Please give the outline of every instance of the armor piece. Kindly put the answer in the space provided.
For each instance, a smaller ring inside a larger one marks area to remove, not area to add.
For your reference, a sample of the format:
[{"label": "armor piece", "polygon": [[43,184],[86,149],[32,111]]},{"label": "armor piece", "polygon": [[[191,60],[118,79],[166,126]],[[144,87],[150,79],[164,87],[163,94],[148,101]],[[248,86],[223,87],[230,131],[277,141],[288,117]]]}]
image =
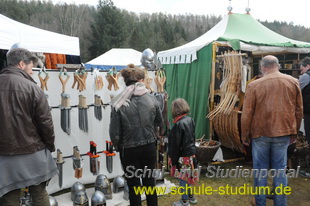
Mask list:
[{"label": "armor piece", "polygon": [[119,175],[115,177],[113,181],[113,193],[117,193],[124,189],[125,181],[125,179],[121,176]]},{"label": "armor piece", "polygon": [[105,195],[106,199],[112,199],[112,193],[111,184],[106,175],[101,174],[97,176],[95,183],[95,191],[100,191]]},{"label": "armor piece", "polygon": [[91,206],[106,206],[106,199],[104,193],[102,193],[102,192],[98,190],[99,191],[94,191],[96,192],[92,195],[91,202]]},{"label": "armor piece", "polygon": [[73,202],[73,206],[89,206],[89,204],[87,203],[89,203],[87,195],[85,190],[79,190],[81,191],[77,191],[75,194],[74,200]]},{"label": "armor piece", "polygon": [[75,194],[79,191],[84,191],[85,193],[85,187],[82,183],[77,181],[77,182],[74,183],[71,188],[71,200],[74,201],[76,195]]},{"label": "armor piece", "polygon": [[56,197],[50,196],[49,197],[50,206],[58,206],[58,203],[56,199],[54,198]]},{"label": "armor piece", "polygon": [[154,58],[155,57],[154,52],[150,49],[149,48],[145,49],[142,53],[142,55],[140,61],[144,67],[148,69],[148,70],[151,69],[155,69]]},{"label": "armor piece", "polygon": [[129,188],[127,182],[128,181],[125,181],[124,190],[123,198],[127,201],[129,200]]}]

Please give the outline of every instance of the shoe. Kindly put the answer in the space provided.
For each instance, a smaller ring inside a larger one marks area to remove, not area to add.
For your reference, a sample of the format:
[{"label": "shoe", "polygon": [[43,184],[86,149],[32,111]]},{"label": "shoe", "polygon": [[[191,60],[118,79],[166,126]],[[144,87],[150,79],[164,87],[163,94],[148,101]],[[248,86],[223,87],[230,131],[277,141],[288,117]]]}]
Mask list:
[{"label": "shoe", "polygon": [[189,201],[186,201],[185,203],[181,200],[177,201],[172,203],[174,204],[171,205],[176,206],[190,206]]},{"label": "shoe", "polygon": [[300,175],[304,177],[310,178],[310,171],[300,170],[299,172],[299,176]]},{"label": "shoe", "polygon": [[193,197],[189,196],[189,203],[192,204],[197,204],[198,202],[195,196],[191,196]]}]

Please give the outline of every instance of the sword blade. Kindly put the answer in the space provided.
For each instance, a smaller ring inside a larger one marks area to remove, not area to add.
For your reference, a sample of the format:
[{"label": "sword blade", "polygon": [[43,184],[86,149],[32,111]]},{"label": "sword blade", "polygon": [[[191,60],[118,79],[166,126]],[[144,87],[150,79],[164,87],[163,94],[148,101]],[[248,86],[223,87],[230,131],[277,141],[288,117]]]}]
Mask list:
[{"label": "sword blade", "polygon": [[67,109],[67,114],[68,122],[67,123],[68,135],[70,135],[71,131],[71,120],[70,113],[70,109]]},{"label": "sword blade", "polygon": [[63,180],[63,163],[59,163],[61,164],[57,164],[57,167],[59,172],[58,177],[59,175],[59,187],[62,188]]},{"label": "sword blade", "polygon": [[107,170],[109,173],[112,173],[113,169],[113,160],[111,156],[107,156],[106,158],[106,162]]},{"label": "sword blade", "polygon": [[96,119],[98,119],[98,113],[97,106],[94,106],[94,114]]},{"label": "sword blade", "polygon": [[82,129],[81,124],[81,108],[79,108],[78,111],[79,124],[79,128]]},{"label": "sword blade", "polygon": [[98,118],[100,122],[102,119],[102,110],[101,106],[98,108],[99,112],[99,116],[98,114],[99,118]]},{"label": "sword blade", "polygon": [[95,171],[94,175],[98,175],[99,173],[99,163],[98,158],[95,158]]},{"label": "sword blade", "polygon": [[88,121],[87,110],[85,107],[84,111],[85,125],[85,131],[87,134],[88,130]]},{"label": "sword blade", "polygon": [[65,132],[63,125],[63,117],[64,119],[63,109],[59,110],[61,111],[61,117],[60,122],[62,130]]}]

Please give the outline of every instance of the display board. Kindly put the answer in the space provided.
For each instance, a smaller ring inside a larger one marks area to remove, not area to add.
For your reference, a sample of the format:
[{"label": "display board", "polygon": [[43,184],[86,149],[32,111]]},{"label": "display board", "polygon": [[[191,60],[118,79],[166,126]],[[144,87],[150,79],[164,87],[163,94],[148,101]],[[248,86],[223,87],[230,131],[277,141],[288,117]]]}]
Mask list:
[{"label": "display board", "polygon": [[[97,176],[90,172],[90,157],[86,153],[90,151],[90,141],[97,143],[97,151],[101,157],[97,158],[100,162],[100,170],[99,174],[105,174],[109,179],[119,175],[123,175],[123,171],[120,163],[119,152],[113,158],[113,169],[111,173],[107,171],[106,160],[106,155],[102,151],[106,150],[106,140],[110,141],[109,130],[111,106],[107,105],[104,109],[102,106],[102,117],[101,121],[95,118],[94,103],[94,95],[99,95],[101,98],[103,103],[109,104],[112,95],[116,95],[125,89],[124,79],[120,76],[118,80],[119,89],[115,91],[113,86],[111,90],[107,89],[108,83],[106,78],[107,72],[99,72],[104,84],[102,90],[95,90],[94,75],[90,72],[88,72],[86,80],[86,89],[80,92],[76,87],[72,88],[74,81],[74,71],[68,71],[69,78],[66,84],[65,93],[70,95],[70,106],[71,104],[70,115],[71,131],[69,135],[62,130],[61,125],[61,110],[59,106],[61,102],[62,85],[59,76],[59,70],[46,70],[49,77],[46,85],[48,90],[43,90],[48,96],[48,101],[50,106],[54,124],[55,134],[55,142],[56,150],[59,149],[62,153],[65,162],[62,166],[63,168],[62,187],[59,186],[59,175],[52,178],[47,188],[49,194],[71,187],[77,180],[85,184],[94,183]],[[82,95],[86,97],[86,104],[89,106],[87,110],[88,124],[88,132],[82,131],[79,127],[79,108],[75,106],[79,104],[79,95]],[[74,146],[78,146],[81,155],[83,159],[83,170],[81,179],[75,178],[75,171],[73,168],[73,160],[72,158]],[[40,87],[39,70],[34,69],[34,72],[32,76]],[[149,77],[154,79],[155,75],[155,72],[149,72]],[[152,80],[151,87],[156,90],[156,84]],[[53,152],[52,154],[55,159],[57,156],[57,152]],[[41,72],[41,77],[45,79],[45,73]],[[62,76],[64,80],[67,76]]]}]

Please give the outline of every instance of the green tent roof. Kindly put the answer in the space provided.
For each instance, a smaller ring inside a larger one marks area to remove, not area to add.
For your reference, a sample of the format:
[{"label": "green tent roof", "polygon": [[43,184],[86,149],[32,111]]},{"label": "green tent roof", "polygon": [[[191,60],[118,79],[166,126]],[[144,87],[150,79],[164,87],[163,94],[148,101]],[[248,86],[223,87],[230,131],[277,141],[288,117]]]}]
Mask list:
[{"label": "green tent roof", "polygon": [[158,57],[163,64],[174,64],[191,63],[197,59],[197,51],[198,51],[210,43],[216,41],[224,41],[231,45],[233,49],[238,50],[252,51],[252,52],[257,54],[262,53],[281,52],[310,53],[310,43],[294,40],[283,36],[267,28],[256,20],[249,14],[237,14],[232,13],[227,15],[216,25],[206,33],[194,40],[184,45],[164,51],[158,52]]},{"label": "green tent roof", "polygon": [[222,36],[217,39],[220,41],[226,41],[230,42],[234,49],[240,49],[240,41],[250,44],[269,46],[286,47],[310,47],[309,43],[293,40],[283,36],[269,29],[256,20],[251,15],[247,14],[230,14],[228,20],[225,32]]}]

